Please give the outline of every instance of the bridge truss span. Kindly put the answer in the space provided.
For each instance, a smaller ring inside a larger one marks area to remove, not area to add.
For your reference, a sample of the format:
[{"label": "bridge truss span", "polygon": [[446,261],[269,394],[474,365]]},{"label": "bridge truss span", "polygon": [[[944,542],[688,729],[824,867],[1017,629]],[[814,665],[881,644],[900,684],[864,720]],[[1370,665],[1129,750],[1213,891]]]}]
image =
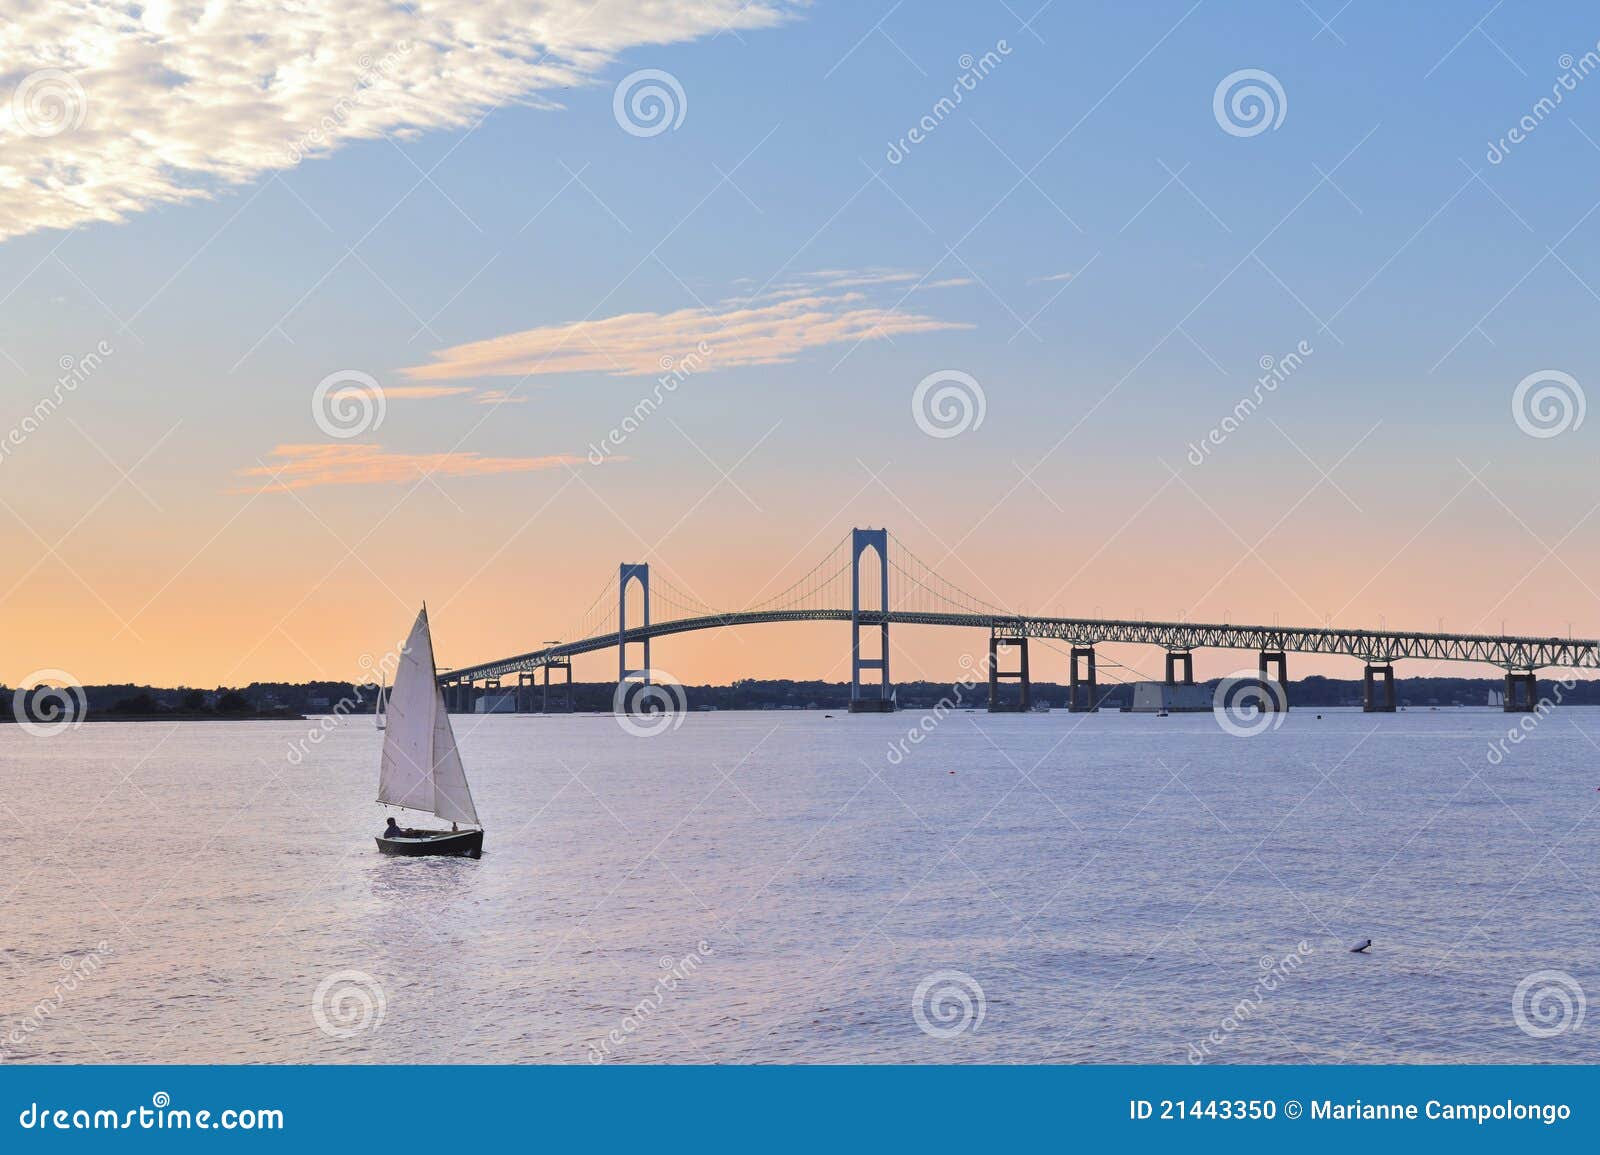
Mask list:
[{"label": "bridge truss span", "polygon": [[[441,673],[440,680],[455,707],[471,709],[477,682],[496,690],[502,677],[517,676],[519,693],[538,669],[569,666],[574,656],[615,647],[619,652],[619,689],[632,679],[650,680],[650,641],[675,634],[785,622],[838,621],[851,623],[851,711],[894,709],[894,691],[888,675],[888,634],[891,626],[953,627],[988,631],[991,659],[996,648],[1019,651],[1020,669],[1000,676],[1022,681],[1021,703],[1027,703],[1027,642],[1060,643],[1071,659],[1072,710],[1096,708],[1096,645],[1107,644],[1155,646],[1167,651],[1166,685],[1191,684],[1195,649],[1256,650],[1262,680],[1287,684],[1286,654],[1344,655],[1364,661],[1367,709],[1394,710],[1393,662],[1404,659],[1487,664],[1506,671],[1506,708],[1532,709],[1537,669],[1600,669],[1600,640],[1573,638],[1089,618],[1021,614],[960,588],[885,529],[855,529],[841,538],[799,580],[767,597],[762,589],[743,609],[720,611],[685,588],[687,584],[662,563],[622,563],[564,640],[547,642],[543,648]],[[643,652],[644,668],[632,669],[625,658],[631,646]],[[628,608],[629,588],[636,587],[643,606],[636,618]]]},{"label": "bridge truss span", "polygon": [[[862,611],[857,615],[861,626],[912,625],[984,629],[1003,637],[1022,637],[1052,640],[1085,647],[1104,643],[1150,645],[1177,652],[1212,648],[1350,656],[1378,666],[1405,659],[1485,663],[1509,670],[1531,671],[1543,668],[1600,668],[1600,640],[1391,631],[1287,628],[1272,626],[1046,617],[909,610]],[[441,674],[441,682],[457,683],[504,677],[591,652],[686,632],[784,622],[853,620],[850,608],[794,609],[732,612],[679,618],[562,644]]]}]

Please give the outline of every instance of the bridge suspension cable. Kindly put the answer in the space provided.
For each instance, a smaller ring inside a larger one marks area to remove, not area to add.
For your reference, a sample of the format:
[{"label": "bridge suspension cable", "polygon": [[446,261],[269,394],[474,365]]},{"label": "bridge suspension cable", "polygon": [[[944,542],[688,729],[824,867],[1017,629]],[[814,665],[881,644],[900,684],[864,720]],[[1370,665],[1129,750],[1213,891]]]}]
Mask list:
[{"label": "bridge suspension cable", "polygon": [[568,627],[563,640],[572,641],[616,632],[617,598],[617,579],[613,574],[606,581],[593,601]]},{"label": "bridge suspension cable", "polygon": [[797,580],[784,589],[760,602],[745,606],[740,612],[750,613],[811,610],[815,611],[848,608],[850,601],[849,575],[851,560],[849,554],[850,538],[846,536],[833,546],[823,558]]},{"label": "bridge suspension cable", "polygon": [[906,547],[902,540],[892,533],[889,537],[893,547],[890,552],[891,586],[891,609],[926,612],[949,611],[990,616],[1022,616],[978,597],[948,581]]}]

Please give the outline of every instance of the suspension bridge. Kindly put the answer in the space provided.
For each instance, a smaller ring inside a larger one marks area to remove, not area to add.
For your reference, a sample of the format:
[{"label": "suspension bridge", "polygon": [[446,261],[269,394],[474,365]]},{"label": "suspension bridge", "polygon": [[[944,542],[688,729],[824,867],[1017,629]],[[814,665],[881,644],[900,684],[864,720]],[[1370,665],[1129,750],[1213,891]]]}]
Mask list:
[{"label": "suspension bridge", "polygon": [[[1571,669],[1600,666],[1600,640],[1566,638],[1034,616],[995,606],[943,578],[886,529],[854,529],[798,580],[777,593],[739,609],[715,608],[652,573],[648,563],[623,563],[563,641],[547,642],[543,648],[441,673],[439,680],[451,711],[470,712],[482,694],[503,691],[503,679],[516,678],[516,708],[529,711],[540,674],[547,710],[552,671],[562,672],[569,706],[573,657],[614,647],[618,652],[618,690],[652,680],[651,640],[682,633],[778,622],[837,621],[850,623],[851,712],[886,712],[896,708],[889,667],[889,629],[896,624],[986,629],[989,633],[988,677],[990,710],[1030,708],[1029,641],[1063,649],[1069,663],[1069,711],[1095,711],[1100,702],[1097,645],[1126,643],[1165,649],[1165,685],[1193,685],[1193,651],[1207,647],[1256,651],[1260,680],[1276,688],[1262,697],[1266,708],[1287,708],[1287,654],[1341,654],[1364,661],[1364,708],[1372,713],[1395,711],[1394,662],[1403,659],[1484,663],[1504,670],[1506,711],[1533,711],[1537,701],[1537,671],[1543,667]],[[1015,682],[1021,691],[1014,700],[1002,701],[1000,683]],[[638,589],[637,619],[629,619],[629,600]],[[643,661],[630,665],[630,649]]]}]

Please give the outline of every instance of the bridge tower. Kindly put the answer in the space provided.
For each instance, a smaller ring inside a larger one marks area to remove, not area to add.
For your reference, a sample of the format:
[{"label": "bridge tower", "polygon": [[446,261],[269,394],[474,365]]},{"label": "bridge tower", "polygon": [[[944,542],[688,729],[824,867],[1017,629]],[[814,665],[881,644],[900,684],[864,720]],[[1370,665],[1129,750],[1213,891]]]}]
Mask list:
[{"label": "bridge tower", "polygon": [[[1008,628],[997,624],[991,629],[988,664],[989,684],[988,712],[1028,712],[1031,708],[1031,685],[1029,676],[1028,639],[1020,622]],[[1018,664],[1016,669],[1003,672],[999,669],[1001,652],[1010,649],[1018,650]],[[1020,689],[1016,701],[1001,701],[1000,681],[1016,681]]]},{"label": "bridge tower", "polygon": [[649,567],[647,563],[622,563],[619,568],[618,645],[619,674],[618,679],[618,694],[626,694],[625,685],[634,679],[649,685],[651,677],[650,641],[648,636],[641,641],[643,666],[630,669],[627,657],[627,603],[630,584],[637,580],[643,595],[641,627],[647,628],[651,625],[650,603]]},{"label": "bridge tower", "polygon": [[[889,587],[888,530],[855,528],[852,532],[851,588],[852,593],[851,624],[852,667],[850,712],[891,712],[894,708],[889,670]],[[878,624],[880,632],[879,658],[863,658],[861,645],[862,621],[861,557],[868,549],[877,552],[880,573],[878,608],[881,618]],[[879,670],[879,684],[862,687],[862,670]]]}]

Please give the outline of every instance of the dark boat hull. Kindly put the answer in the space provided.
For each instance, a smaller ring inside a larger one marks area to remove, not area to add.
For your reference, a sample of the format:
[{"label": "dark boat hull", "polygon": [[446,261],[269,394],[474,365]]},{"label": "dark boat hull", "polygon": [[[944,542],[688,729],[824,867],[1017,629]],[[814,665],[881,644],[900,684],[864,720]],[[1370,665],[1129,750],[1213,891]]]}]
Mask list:
[{"label": "dark boat hull", "polygon": [[418,837],[390,838],[377,835],[376,842],[381,853],[402,856],[446,856],[479,858],[482,851],[483,831],[479,829],[466,831],[418,831]]}]

